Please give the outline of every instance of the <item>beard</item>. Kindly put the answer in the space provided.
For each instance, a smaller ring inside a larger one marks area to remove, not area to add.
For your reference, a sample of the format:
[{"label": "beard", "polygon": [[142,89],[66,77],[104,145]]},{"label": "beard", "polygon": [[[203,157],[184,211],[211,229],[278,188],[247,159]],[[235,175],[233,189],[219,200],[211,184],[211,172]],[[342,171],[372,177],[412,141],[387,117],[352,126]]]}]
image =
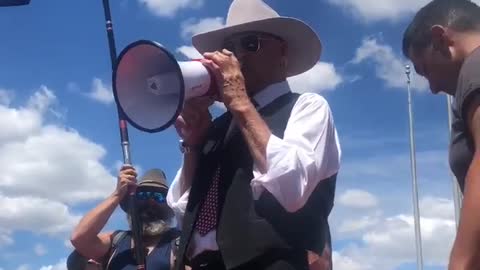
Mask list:
[{"label": "beard", "polygon": [[167,223],[163,220],[156,220],[158,221],[153,221],[146,223],[143,224],[143,235],[148,236],[158,236],[169,230],[170,228]]},{"label": "beard", "polygon": [[[142,232],[143,236],[157,236],[161,235],[166,232],[172,228],[173,228],[172,219],[168,220],[162,219],[164,218],[153,218],[151,217],[145,218],[145,216],[140,213],[140,220],[142,224]],[[131,228],[132,230],[132,220],[131,215],[128,214],[127,217],[130,230]]]}]

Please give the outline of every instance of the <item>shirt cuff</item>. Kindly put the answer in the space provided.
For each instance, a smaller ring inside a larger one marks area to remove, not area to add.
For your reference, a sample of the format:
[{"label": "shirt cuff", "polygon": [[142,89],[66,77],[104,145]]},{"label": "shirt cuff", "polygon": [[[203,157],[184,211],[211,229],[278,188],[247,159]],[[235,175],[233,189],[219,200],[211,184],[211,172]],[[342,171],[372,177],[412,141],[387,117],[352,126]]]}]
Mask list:
[{"label": "shirt cuff", "polygon": [[[272,180],[272,176],[269,175],[272,160],[275,160],[275,157],[285,151],[285,146],[283,140],[272,134],[271,134],[268,141],[266,149],[266,163],[267,167],[266,173],[261,173],[256,163],[254,161],[253,170],[253,175],[254,177],[251,182],[253,197],[256,200],[258,200],[262,194],[262,192],[266,189],[264,185]],[[273,194],[280,194],[280,190],[275,188],[275,185],[269,185],[269,192]],[[288,168],[282,168],[281,164],[276,164],[280,167],[275,167],[275,171],[284,171]]]}]

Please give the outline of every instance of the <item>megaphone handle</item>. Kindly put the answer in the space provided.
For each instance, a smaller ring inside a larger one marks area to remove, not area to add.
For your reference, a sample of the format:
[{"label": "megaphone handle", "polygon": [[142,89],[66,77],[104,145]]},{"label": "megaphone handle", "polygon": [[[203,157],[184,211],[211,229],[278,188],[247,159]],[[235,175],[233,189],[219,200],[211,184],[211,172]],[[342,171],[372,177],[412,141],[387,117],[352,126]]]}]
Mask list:
[{"label": "megaphone handle", "polygon": [[123,117],[120,117],[119,121],[120,133],[122,150],[124,162],[124,164],[132,165],[131,161],[129,145],[129,139],[127,125],[126,119],[125,121]]}]

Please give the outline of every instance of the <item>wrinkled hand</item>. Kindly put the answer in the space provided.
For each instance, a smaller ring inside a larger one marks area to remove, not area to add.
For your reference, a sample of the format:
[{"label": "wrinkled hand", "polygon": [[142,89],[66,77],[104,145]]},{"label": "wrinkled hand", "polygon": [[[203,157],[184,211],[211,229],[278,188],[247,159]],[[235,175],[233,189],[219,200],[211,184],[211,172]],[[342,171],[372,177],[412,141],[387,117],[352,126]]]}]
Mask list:
[{"label": "wrinkled hand", "polygon": [[201,62],[212,71],[219,87],[220,97],[223,102],[228,109],[241,105],[249,100],[246,90],[244,77],[241,71],[241,65],[233,53],[223,48],[222,52],[217,51],[212,53],[205,53],[204,55],[205,59]]},{"label": "wrinkled hand", "polygon": [[214,99],[210,97],[199,97],[197,98],[193,98],[186,101],[182,112],[175,122],[175,127],[179,136],[183,139],[185,144],[189,146],[197,146],[201,144],[205,138],[210,127],[212,123],[212,117],[210,113],[208,108],[214,103]]},{"label": "wrinkled hand", "polygon": [[137,179],[136,181],[137,174],[135,168],[134,168],[130,165],[123,165],[119,172],[115,194],[117,196],[121,199],[123,199],[128,192],[131,191],[135,191]]}]

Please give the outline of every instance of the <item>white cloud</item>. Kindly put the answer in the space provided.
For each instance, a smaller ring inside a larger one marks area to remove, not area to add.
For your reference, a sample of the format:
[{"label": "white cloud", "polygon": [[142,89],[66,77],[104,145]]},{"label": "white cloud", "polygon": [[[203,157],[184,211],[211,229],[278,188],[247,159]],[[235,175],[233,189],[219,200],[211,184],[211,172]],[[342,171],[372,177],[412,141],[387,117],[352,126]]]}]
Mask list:
[{"label": "white cloud", "polygon": [[378,1],[374,0],[327,0],[331,3],[342,8],[351,14],[362,20],[367,22],[374,21],[385,20],[396,21],[405,16],[415,12],[424,5],[430,1],[428,0],[407,0],[405,1],[389,0]]},{"label": "white cloud", "polygon": [[37,111],[41,113],[45,113],[51,106],[56,100],[56,97],[51,90],[46,87],[47,86],[42,85],[39,90],[40,91],[35,92],[31,98],[29,99],[27,108]]},{"label": "white cloud", "polygon": [[390,46],[379,43],[376,38],[366,38],[362,41],[362,45],[356,50],[355,58],[351,61],[354,64],[361,64],[367,61],[372,61],[375,65],[376,76],[384,81],[388,87],[406,89],[407,85],[407,78],[405,72],[405,65],[407,64],[411,65],[411,76],[412,80],[411,87],[416,90],[427,90],[429,86],[427,81],[422,76],[416,76],[412,64],[402,60],[401,57],[396,54]]},{"label": "white cloud", "polygon": [[200,59],[204,57],[192,46],[182,46],[176,49],[177,52],[183,55],[189,59]]},{"label": "white cloud", "polygon": [[225,25],[223,17],[210,17],[204,18],[198,20],[192,19],[187,20],[182,23],[181,28],[181,36],[186,39],[200,33],[216,30],[221,28]]},{"label": "white cloud", "polygon": [[30,265],[26,264],[21,264],[23,265],[18,266],[17,270],[29,270],[31,269]]},{"label": "white cloud", "polygon": [[[413,14],[426,4],[430,2],[430,0],[406,0],[402,1],[394,0],[384,0],[380,1],[372,0],[327,0],[332,4],[342,8],[349,13],[366,22],[374,22],[384,20],[396,22],[402,18]],[[480,4],[480,0],[474,0],[473,2]]]},{"label": "white cloud", "polygon": [[453,201],[443,198],[439,198],[431,196],[428,196],[423,198],[420,202],[419,206],[421,210],[421,215],[428,218],[441,218],[449,220],[454,220],[455,216],[454,207]]},{"label": "white cloud", "polygon": [[19,140],[26,139],[29,135],[37,133],[40,129],[43,122],[42,116],[45,112],[45,107],[55,102],[55,98],[50,90],[42,86],[36,94],[29,99],[26,106],[15,109],[10,108],[7,104],[0,104],[0,126],[4,127],[0,135],[0,145],[7,143],[14,139]]},{"label": "white cloud", "polygon": [[[334,262],[335,268],[339,270],[362,269],[375,269],[390,270],[397,269],[400,265],[408,263],[414,263],[416,259],[414,227],[414,220],[412,216],[407,214],[402,214],[391,216],[383,216],[377,219],[373,219],[368,223],[367,230],[361,226],[357,228],[362,231],[359,238],[355,238],[356,242],[334,252]],[[424,261],[426,266],[445,266],[447,262],[452,242],[453,242],[455,231],[455,224],[454,220],[440,217],[421,217],[421,227]],[[357,222],[362,225],[365,220],[360,218]],[[440,198],[434,198],[443,202],[446,199]],[[350,224],[356,224],[353,220]]]},{"label": "white cloud", "polygon": [[71,214],[67,206],[59,202],[27,196],[12,198],[0,195],[0,224],[6,229],[11,231],[15,230],[24,231],[24,230],[39,233],[45,233],[51,235],[62,233],[69,232],[81,217],[77,216]]},{"label": "white cloud", "polygon": [[335,67],[332,63],[322,62],[318,62],[315,66],[306,72],[290,78],[288,80],[291,87],[293,91],[298,93],[313,92],[318,92],[326,90],[332,90],[336,88],[343,80],[340,74],[337,73]]},{"label": "white cloud", "polygon": [[38,256],[43,256],[48,253],[47,248],[43,245],[39,243],[34,246],[34,253]]},{"label": "white cloud", "polygon": [[[411,186],[410,163],[408,148],[408,136],[386,135],[381,131],[373,130],[359,137],[356,131],[351,136],[358,137],[343,150],[354,154],[345,159],[340,173],[342,180],[337,183],[337,192],[336,203],[329,221],[334,241],[333,250],[334,269],[339,270],[393,270],[402,269],[409,265],[416,265],[415,232]],[[420,194],[421,233],[425,268],[435,267],[445,269],[456,229],[451,191],[451,179],[448,168],[448,157],[446,149],[447,135],[441,140],[441,148],[435,148],[439,144],[428,136],[428,142],[418,137],[424,150],[417,150],[417,172]],[[418,129],[418,134],[430,135],[431,126],[428,125]],[[364,141],[366,134],[375,139]],[[361,206],[357,207],[353,204],[356,200]]]},{"label": "white cloud", "polygon": [[[115,188],[115,179],[101,163],[106,153],[104,148],[83,137],[75,130],[59,125],[50,124],[47,120],[49,113],[53,112],[52,106],[57,100],[53,92],[43,85],[28,100],[25,104],[14,107],[4,104],[0,104],[0,123],[4,127],[0,136],[0,162],[4,167],[0,180],[0,223],[2,227],[0,231],[0,247],[13,243],[12,234],[17,231],[29,231],[34,233],[63,237],[69,232],[81,217],[70,210],[69,205],[103,198]],[[38,245],[34,250],[38,255],[45,252]]]},{"label": "white cloud", "polygon": [[4,89],[0,89],[0,105],[6,105],[8,106],[11,102],[13,98],[13,91]]},{"label": "white cloud", "polygon": [[57,262],[57,263],[53,265],[43,266],[39,269],[41,270],[67,270],[66,263],[66,259],[62,259]]},{"label": "white cloud", "polygon": [[110,104],[114,102],[114,98],[113,94],[112,89],[111,87],[106,85],[102,80],[98,78],[94,78],[92,83],[92,87],[91,91],[87,94],[90,98],[101,103],[106,104]]},{"label": "white cloud", "polygon": [[0,248],[13,244],[14,242],[13,238],[10,236],[10,232],[4,228],[0,228]]},{"label": "white cloud", "polygon": [[351,258],[346,256],[343,256],[341,253],[333,251],[332,255],[333,263],[334,268],[340,270],[369,270],[370,268],[369,266],[363,265],[360,263],[355,261]]},{"label": "white cloud", "polygon": [[[224,26],[224,19],[221,17],[207,17],[209,18],[197,19],[190,19],[183,22],[181,26],[181,35],[184,39],[188,39],[197,34],[218,29]],[[181,54],[190,59],[198,59],[204,57],[192,46],[184,45],[176,49],[176,53],[177,52]]]},{"label": "white cloud", "polygon": [[338,229],[338,232],[342,234],[354,234],[354,233],[366,230],[378,223],[378,218],[379,217],[366,215],[356,219],[350,218],[345,218],[341,223]]},{"label": "white cloud", "polygon": [[369,208],[376,207],[378,203],[378,201],[376,197],[372,194],[368,192],[363,190],[352,189],[344,192],[339,198],[339,203],[347,207],[356,208]]},{"label": "white cloud", "polygon": [[191,8],[195,9],[200,7],[204,5],[204,0],[174,0],[176,1],[168,0],[137,0],[141,4],[146,5],[150,12],[157,16],[170,18],[176,15],[176,13],[182,9]]},{"label": "white cloud", "polygon": [[73,130],[67,130],[54,126],[44,126],[37,133],[23,140],[15,141],[1,146],[0,162],[6,166],[0,179],[0,189],[10,195],[18,195],[27,194],[38,197],[52,199],[67,203],[77,203],[102,198],[113,189],[114,179],[100,162],[106,153],[102,147],[89,141]]}]

